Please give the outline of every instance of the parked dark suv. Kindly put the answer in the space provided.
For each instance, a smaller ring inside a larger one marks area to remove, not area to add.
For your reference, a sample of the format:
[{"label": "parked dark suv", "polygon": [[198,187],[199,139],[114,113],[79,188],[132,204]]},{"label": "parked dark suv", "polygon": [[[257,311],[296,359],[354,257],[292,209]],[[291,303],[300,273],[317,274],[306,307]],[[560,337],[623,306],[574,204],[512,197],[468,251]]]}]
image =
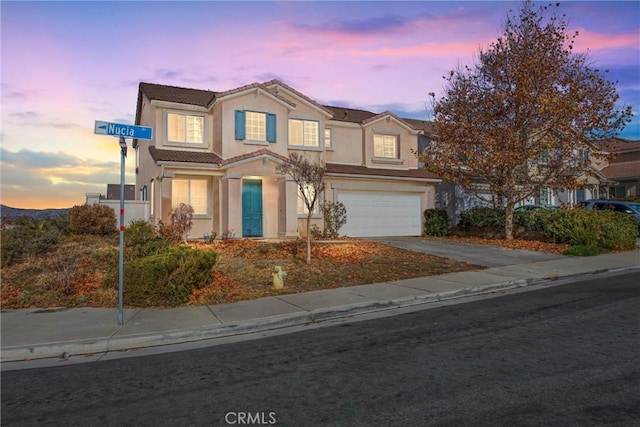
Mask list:
[{"label": "parked dark suv", "polygon": [[586,209],[593,210],[611,210],[617,212],[621,212],[633,216],[640,225],[640,203],[614,200],[598,199],[600,200],[589,200],[581,202],[580,205]]}]

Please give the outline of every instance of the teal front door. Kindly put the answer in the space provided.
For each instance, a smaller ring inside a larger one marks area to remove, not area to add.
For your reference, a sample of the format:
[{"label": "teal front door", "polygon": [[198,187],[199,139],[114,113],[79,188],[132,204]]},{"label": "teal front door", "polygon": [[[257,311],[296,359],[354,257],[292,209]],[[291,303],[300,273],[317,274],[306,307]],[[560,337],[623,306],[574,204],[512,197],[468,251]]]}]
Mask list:
[{"label": "teal front door", "polygon": [[243,180],[242,199],[242,233],[243,237],[263,237],[262,220],[262,181],[258,180]]}]

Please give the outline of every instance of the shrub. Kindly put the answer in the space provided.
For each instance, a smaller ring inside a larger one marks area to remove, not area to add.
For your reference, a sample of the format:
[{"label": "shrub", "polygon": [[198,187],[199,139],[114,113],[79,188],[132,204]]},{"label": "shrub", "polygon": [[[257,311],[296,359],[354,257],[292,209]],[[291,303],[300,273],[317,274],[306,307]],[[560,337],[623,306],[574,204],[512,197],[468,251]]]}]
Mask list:
[{"label": "shrub", "polygon": [[580,256],[591,256],[598,255],[606,251],[603,249],[595,247],[583,246],[582,244],[577,246],[572,246],[563,252],[565,255]]},{"label": "shrub", "polygon": [[194,211],[193,207],[187,204],[181,203],[174,210],[171,215],[172,225],[175,230],[175,232],[186,244],[187,240],[187,237],[191,229],[193,224],[192,220]]},{"label": "shrub", "polygon": [[[126,304],[136,306],[176,306],[186,303],[193,289],[199,289],[209,284],[212,279],[212,269],[216,262],[218,256],[215,252],[193,248],[186,246],[173,246],[166,250],[149,256],[133,259],[124,265],[124,299]],[[118,287],[118,274],[117,267],[111,269],[104,282],[104,287]]]},{"label": "shrub", "polygon": [[32,218],[12,228],[4,229],[0,232],[1,258],[2,266],[4,267],[24,261],[26,258],[45,252],[55,245],[58,241],[60,236],[60,232],[50,221],[44,220],[37,221]]},{"label": "shrub", "polygon": [[561,209],[550,213],[547,218],[544,233],[559,243],[567,243],[573,246],[581,246],[611,250],[629,250],[635,248],[635,241],[638,235],[638,226],[634,219],[622,213],[605,211],[595,211],[580,209],[573,210]]},{"label": "shrub", "polygon": [[505,211],[501,209],[485,207],[476,207],[461,213],[458,226],[465,229],[488,227],[504,227],[505,223]]},{"label": "shrub", "polygon": [[105,205],[77,205],[72,208],[69,213],[69,228],[71,233],[99,235],[103,236],[111,234],[117,231],[117,220],[113,209]]},{"label": "shrub", "polygon": [[521,212],[514,212],[514,225],[522,227],[525,231],[540,232],[544,232],[546,226],[549,220],[550,215],[553,211],[542,209],[536,210]]},{"label": "shrub", "polygon": [[324,237],[324,230],[322,230],[315,224],[313,224],[312,223],[310,233],[311,231],[311,236],[315,239],[319,239]]},{"label": "shrub", "polygon": [[324,228],[320,236],[315,236],[319,234],[317,229],[312,231],[312,236],[316,237],[335,238],[339,237],[339,230],[347,221],[347,217],[346,208],[342,202],[325,201],[321,206],[323,214]]},{"label": "shrub", "polygon": [[170,224],[166,224],[160,221],[158,227],[158,233],[164,238],[172,243],[187,242],[187,237],[192,227],[193,209],[189,204],[180,203],[170,214],[171,222]]},{"label": "shrub", "polygon": [[449,220],[446,210],[442,209],[428,209],[424,211],[425,224],[424,222],[424,234],[432,236],[445,236],[448,230]]},{"label": "shrub", "polygon": [[170,242],[159,234],[148,222],[141,220],[131,222],[129,226],[125,229],[124,234],[125,257],[128,259],[138,258],[153,255],[169,248]]}]

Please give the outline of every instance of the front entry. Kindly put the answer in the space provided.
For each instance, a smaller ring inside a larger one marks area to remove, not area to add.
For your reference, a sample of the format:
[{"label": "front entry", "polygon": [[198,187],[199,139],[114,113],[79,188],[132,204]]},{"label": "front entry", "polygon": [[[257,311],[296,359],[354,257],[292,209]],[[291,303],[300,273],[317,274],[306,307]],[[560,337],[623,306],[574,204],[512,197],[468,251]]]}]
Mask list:
[{"label": "front entry", "polygon": [[242,233],[243,237],[262,237],[263,235],[262,221],[263,217],[262,208],[262,180],[243,180],[242,199]]}]

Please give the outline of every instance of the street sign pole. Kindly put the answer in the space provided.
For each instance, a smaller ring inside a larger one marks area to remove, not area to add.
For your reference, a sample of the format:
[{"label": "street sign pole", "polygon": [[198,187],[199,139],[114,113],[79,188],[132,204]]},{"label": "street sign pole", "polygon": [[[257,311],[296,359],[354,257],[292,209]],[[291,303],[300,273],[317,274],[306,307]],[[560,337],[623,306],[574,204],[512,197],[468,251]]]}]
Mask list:
[{"label": "street sign pole", "polygon": [[143,126],[114,123],[96,120],[94,126],[94,134],[119,137],[119,142],[121,149],[120,197],[119,234],[119,277],[118,292],[119,296],[118,317],[118,325],[123,327],[124,323],[123,307],[124,279],[124,215],[125,205],[124,200],[125,186],[124,182],[125,174],[125,160],[127,153],[127,144],[125,138],[152,140],[153,128]]},{"label": "street sign pole", "polygon": [[123,306],[123,296],[124,256],[124,189],[125,161],[127,150],[126,139],[120,136],[119,141],[121,148],[121,162],[120,185],[120,204],[119,227],[119,299],[118,322],[119,327],[124,325]]}]

